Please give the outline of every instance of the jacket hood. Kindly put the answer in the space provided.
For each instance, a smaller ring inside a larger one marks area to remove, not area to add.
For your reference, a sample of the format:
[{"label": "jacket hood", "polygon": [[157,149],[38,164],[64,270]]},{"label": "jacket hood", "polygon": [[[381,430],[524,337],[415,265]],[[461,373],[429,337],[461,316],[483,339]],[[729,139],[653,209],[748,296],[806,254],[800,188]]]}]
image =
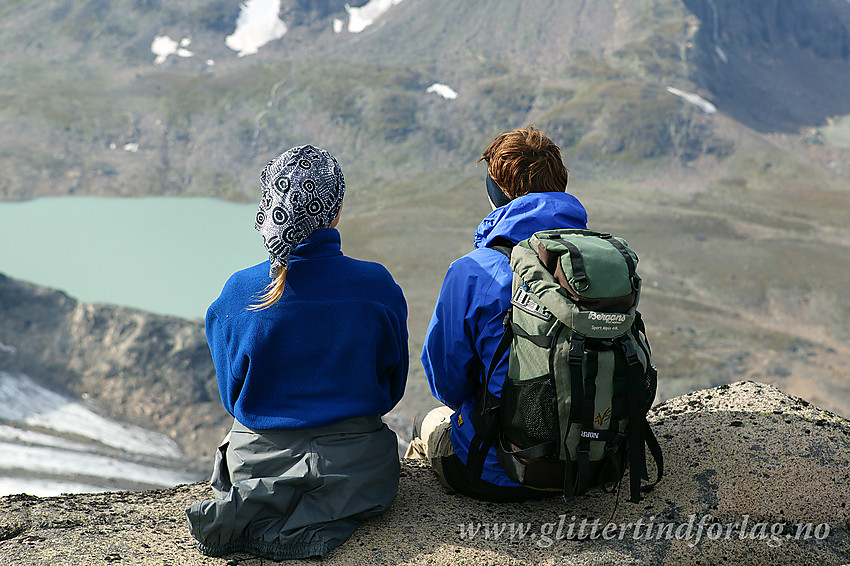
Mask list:
[{"label": "jacket hood", "polygon": [[587,227],[587,212],[578,199],[569,193],[553,192],[532,193],[516,198],[506,205],[493,210],[479,225],[474,236],[474,248],[487,247],[495,238],[501,237],[516,243],[528,238],[537,231],[560,228],[579,228],[583,229]]}]

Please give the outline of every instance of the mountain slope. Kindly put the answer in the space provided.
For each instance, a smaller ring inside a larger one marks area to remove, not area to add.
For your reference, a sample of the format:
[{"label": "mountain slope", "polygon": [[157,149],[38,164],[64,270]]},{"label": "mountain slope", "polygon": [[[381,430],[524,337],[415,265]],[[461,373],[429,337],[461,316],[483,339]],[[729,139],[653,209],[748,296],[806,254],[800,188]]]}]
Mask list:
[{"label": "mountain slope", "polygon": [[[842,297],[850,286],[850,147],[835,142],[847,128],[834,115],[849,113],[847,33],[850,3],[827,0],[745,3],[723,0],[476,1],[403,0],[360,33],[349,33],[344,2],[284,2],[280,13],[289,30],[251,55],[240,57],[223,43],[236,24],[238,1],[163,3],[156,0],[1,2],[0,13],[0,200],[63,194],[186,194],[254,201],[259,169],[280,150],[304,142],[324,145],[340,159],[350,187],[341,227],[346,254],[384,262],[404,288],[410,307],[411,351],[415,360],[446,266],[470,248],[473,229],[488,210],[476,161],[496,132],[533,122],[561,143],[571,175],[570,189],[588,206],[592,227],[622,235],[637,249],[647,286],[642,305],[661,372],[660,397],[743,378],[772,382],[830,409],[850,415],[847,364],[850,311]],[[179,425],[200,435],[218,424],[214,378],[203,362],[200,328],[175,321],[163,328],[119,309],[81,306],[56,301],[63,322],[76,311],[69,370],[58,325],[49,343],[34,342],[32,354],[57,371],[100,379],[142,358],[146,332],[130,351],[103,349],[98,340],[126,325],[182,336],[191,347],[177,352],[193,377],[182,379],[179,365],[164,378],[155,373],[152,399],[174,393],[199,404],[196,412],[143,415],[135,403],[149,393],[124,383],[108,401],[131,422],[141,423],[154,415],[165,431]],[[431,402],[420,365],[414,362],[400,413],[407,418]],[[165,34],[194,56],[169,55],[158,65],[150,44]],[[669,86],[714,104],[716,114],[670,91]],[[438,82],[458,93],[453,100],[427,90]],[[197,441],[205,455],[219,433]],[[156,353],[171,342],[153,340]],[[104,312],[106,327],[93,323]]]},{"label": "mountain slope", "polygon": [[[22,3],[6,0],[0,4],[0,147],[0,198],[19,199],[51,194],[202,194],[237,199],[252,198],[257,170],[275,153],[293,144],[319,140],[341,158],[355,178],[366,185],[475,161],[483,141],[503,130],[534,121],[569,150],[571,168],[584,171],[651,158],[694,159],[704,154],[727,155],[735,149],[698,108],[668,93],[669,85],[688,91],[696,84],[729,115],[758,130],[789,132],[802,125],[817,126],[829,116],[848,112],[846,39],[850,5],[822,0],[802,5],[774,2],[775,8],[749,8],[721,0],[533,1],[518,4],[509,0],[461,3],[444,0],[408,0],[391,8],[361,33],[334,33],[334,19],[348,19],[343,2],[284,2],[280,15],[289,21],[286,35],[261,47],[256,55],[241,57],[224,45],[238,18],[238,2],[223,0],[166,5],[155,0]],[[167,36],[192,56],[168,55],[160,65],[151,50],[155,37]],[[434,83],[447,83],[459,96],[451,101],[425,90]]]},{"label": "mountain slope", "polygon": [[774,0],[748,3],[731,0],[686,0],[685,4],[701,22],[692,50],[693,65],[692,76],[701,87],[711,93],[724,112],[744,124],[761,132],[796,133],[803,127],[821,124],[829,117],[850,113],[850,3],[820,0],[802,3]]}]

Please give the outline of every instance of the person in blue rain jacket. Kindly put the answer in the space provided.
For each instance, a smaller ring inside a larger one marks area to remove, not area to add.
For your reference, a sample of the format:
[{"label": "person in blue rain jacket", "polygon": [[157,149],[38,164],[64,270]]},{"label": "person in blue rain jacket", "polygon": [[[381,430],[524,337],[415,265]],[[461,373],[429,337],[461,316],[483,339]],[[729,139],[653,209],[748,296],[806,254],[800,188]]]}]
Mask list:
[{"label": "person in blue rain jacket", "polygon": [[[432,393],[445,406],[436,408],[415,423],[414,436],[406,457],[429,459],[442,484],[450,489],[476,498],[497,501],[516,501],[552,495],[521,486],[509,479],[497,461],[495,449],[491,447],[484,460],[480,477],[468,469],[470,449],[478,440],[472,414],[480,395],[484,376],[504,331],[503,318],[510,305],[512,274],[507,255],[491,247],[497,244],[511,246],[542,230],[561,228],[587,228],[587,213],[577,198],[566,192],[568,174],[557,145],[538,129],[527,127],[500,134],[481,157],[488,167],[485,184],[492,211],[479,225],[474,236],[474,249],[451,264],[445,277],[427,331],[421,358]],[[507,372],[508,358],[506,354],[495,368],[489,384],[490,391],[498,397]]]}]

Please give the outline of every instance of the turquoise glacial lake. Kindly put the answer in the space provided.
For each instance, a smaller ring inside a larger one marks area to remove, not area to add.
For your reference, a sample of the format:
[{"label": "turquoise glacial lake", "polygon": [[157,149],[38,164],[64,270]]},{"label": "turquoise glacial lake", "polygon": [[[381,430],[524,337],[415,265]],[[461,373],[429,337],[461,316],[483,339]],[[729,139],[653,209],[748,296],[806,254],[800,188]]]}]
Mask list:
[{"label": "turquoise glacial lake", "polygon": [[203,318],[210,303],[217,297],[230,274],[239,269],[259,263],[267,258],[261,237],[253,228],[256,204],[237,204],[214,199],[165,197],[123,198],[107,197],[54,197],[21,202],[0,202],[0,274],[61,290],[80,301],[124,305],[156,313],[191,318]]}]

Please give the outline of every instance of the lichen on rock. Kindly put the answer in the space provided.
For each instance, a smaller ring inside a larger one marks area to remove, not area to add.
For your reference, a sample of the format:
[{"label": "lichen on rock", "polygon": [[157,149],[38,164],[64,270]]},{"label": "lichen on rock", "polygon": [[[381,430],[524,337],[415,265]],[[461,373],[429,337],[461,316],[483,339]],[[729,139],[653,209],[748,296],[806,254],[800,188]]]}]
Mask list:
[{"label": "lichen on rock", "polygon": [[[661,483],[637,505],[597,491],[566,504],[560,497],[535,502],[504,504],[480,502],[443,491],[428,465],[405,459],[398,496],[389,512],[368,521],[322,562],[327,565],[372,564],[562,564],[842,564],[850,561],[850,537],[848,533],[850,474],[850,422],[770,386],[753,382],[736,382],[674,398],[652,409],[650,420],[665,453],[665,476]],[[196,565],[259,565],[264,561],[242,553],[214,559],[200,555],[186,527],[184,509],[189,503],[212,495],[207,484],[197,483],[163,490],[70,495],[45,499],[22,495],[0,498],[0,563],[11,565],[167,564]],[[584,541],[577,538],[582,523]]]}]

